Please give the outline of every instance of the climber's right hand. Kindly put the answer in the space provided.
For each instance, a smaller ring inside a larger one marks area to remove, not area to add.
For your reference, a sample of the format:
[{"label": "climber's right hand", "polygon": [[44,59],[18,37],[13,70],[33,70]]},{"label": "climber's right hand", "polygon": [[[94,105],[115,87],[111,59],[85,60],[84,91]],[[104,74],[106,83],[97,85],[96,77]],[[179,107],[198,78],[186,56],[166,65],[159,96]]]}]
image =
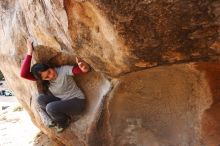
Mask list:
[{"label": "climber's right hand", "polygon": [[32,55],[34,49],[33,46],[33,39],[29,38],[26,40],[26,43],[28,51],[27,54],[30,55]]}]

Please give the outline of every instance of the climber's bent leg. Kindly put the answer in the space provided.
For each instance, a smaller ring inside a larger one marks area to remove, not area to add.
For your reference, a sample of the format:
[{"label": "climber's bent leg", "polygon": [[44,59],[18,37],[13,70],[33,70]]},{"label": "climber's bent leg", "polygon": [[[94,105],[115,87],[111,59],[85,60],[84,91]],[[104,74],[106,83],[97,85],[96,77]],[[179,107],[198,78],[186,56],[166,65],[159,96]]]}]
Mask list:
[{"label": "climber's bent leg", "polygon": [[50,93],[46,93],[48,94],[40,94],[37,99],[37,101],[39,108],[37,109],[39,114],[41,118],[41,120],[45,126],[50,127],[54,127],[56,124],[46,111],[46,105],[51,102],[60,100],[60,99],[54,96]]},{"label": "climber's bent leg", "polygon": [[51,94],[40,94],[37,99],[37,102],[41,109],[45,110],[46,112],[46,105],[51,102],[55,101],[59,101],[60,99],[56,97]]},{"label": "climber's bent leg", "polygon": [[47,112],[53,119],[58,125],[64,128],[66,128],[68,126],[70,119],[68,115],[74,114],[75,115],[79,114],[84,110],[85,106],[85,99],[74,98],[74,99],[67,100],[61,101],[54,101],[47,104],[46,109]]}]

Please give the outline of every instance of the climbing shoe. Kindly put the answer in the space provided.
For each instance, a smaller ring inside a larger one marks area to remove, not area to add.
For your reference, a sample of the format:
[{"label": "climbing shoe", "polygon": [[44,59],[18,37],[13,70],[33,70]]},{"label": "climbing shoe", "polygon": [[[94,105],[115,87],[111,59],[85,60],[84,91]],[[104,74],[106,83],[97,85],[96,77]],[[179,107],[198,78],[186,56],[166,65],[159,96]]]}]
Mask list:
[{"label": "climbing shoe", "polygon": [[70,123],[70,119],[67,119],[66,121],[62,123],[58,123],[55,127],[57,133],[61,133],[62,132],[68,127]]},{"label": "climbing shoe", "polygon": [[51,121],[48,125],[49,128],[55,127],[56,125],[57,124],[53,121]]}]

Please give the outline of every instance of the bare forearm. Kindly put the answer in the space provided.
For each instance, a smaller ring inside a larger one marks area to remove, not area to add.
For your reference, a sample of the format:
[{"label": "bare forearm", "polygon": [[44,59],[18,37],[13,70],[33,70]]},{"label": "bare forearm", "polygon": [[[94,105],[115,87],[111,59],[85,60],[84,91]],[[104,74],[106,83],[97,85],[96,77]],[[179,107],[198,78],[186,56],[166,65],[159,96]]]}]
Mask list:
[{"label": "bare forearm", "polygon": [[33,39],[32,41],[29,37],[29,39],[27,39],[27,45],[26,43],[27,47],[28,51],[27,49],[27,55],[31,55],[31,57],[34,49],[33,46]]}]

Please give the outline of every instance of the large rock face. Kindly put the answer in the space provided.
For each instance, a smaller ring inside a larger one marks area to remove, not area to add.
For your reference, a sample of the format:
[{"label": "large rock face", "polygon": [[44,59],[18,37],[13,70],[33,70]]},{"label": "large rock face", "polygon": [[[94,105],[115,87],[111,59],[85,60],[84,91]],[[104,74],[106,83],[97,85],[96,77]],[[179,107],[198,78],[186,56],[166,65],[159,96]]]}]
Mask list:
[{"label": "large rock face", "polygon": [[[21,103],[29,113],[33,121],[39,128],[59,145],[74,146],[175,146],[216,146],[220,144],[220,120],[219,116],[220,106],[220,86],[219,76],[220,70],[219,56],[220,48],[220,2],[216,0],[128,0],[125,1],[113,0],[55,0],[51,1],[45,0],[1,0],[0,5],[1,14],[0,25],[0,69],[3,73],[8,83]],[[74,64],[74,56],[79,56],[88,62],[93,69],[90,73],[76,78],[77,82],[87,96],[88,102],[86,110],[77,121],[71,123],[70,127],[60,134],[44,126],[42,119],[37,109],[36,98],[38,91],[36,83],[20,78],[19,71],[22,60],[26,52],[25,39],[29,36],[35,39],[35,48],[33,62],[48,62],[53,65]]]}]

